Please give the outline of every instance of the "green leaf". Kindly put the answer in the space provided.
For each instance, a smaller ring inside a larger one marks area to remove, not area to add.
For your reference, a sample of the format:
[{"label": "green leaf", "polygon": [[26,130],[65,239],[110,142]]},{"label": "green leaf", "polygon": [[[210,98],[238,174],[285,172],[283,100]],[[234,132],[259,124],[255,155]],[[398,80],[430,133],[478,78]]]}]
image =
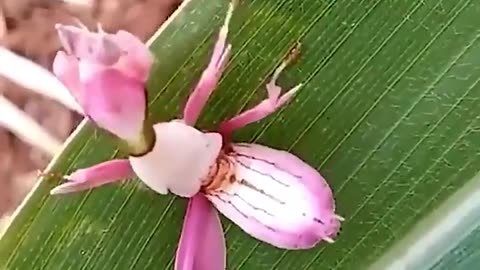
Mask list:
[{"label": "green leaf", "polygon": [[[302,41],[302,57],[282,76],[280,83],[287,88],[301,82],[306,83],[293,102],[273,116],[236,134],[236,141],[256,142],[293,152],[321,171],[334,190],[338,212],[347,219],[335,244],[322,244],[313,250],[285,252],[254,240],[223,218],[227,236],[229,269],[362,269],[377,265],[392,266],[402,250],[407,250],[418,243],[412,235],[417,229],[424,234],[437,226],[434,222],[422,225],[434,215],[448,216],[458,208],[448,206],[452,195],[474,183],[480,167],[480,87],[478,83],[480,76],[480,3],[472,0],[445,1],[377,0],[340,1],[328,0],[243,0],[235,12],[230,31],[233,55],[222,80],[202,117],[199,127],[212,129],[220,120],[235,114],[265,97],[265,84],[273,71],[294,43]],[[0,242],[0,269],[171,269],[186,201],[153,193],[136,181],[107,186],[90,191],[67,196],[51,197],[47,191],[61,180],[54,176],[44,178],[22,207]],[[159,121],[167,121],[178,116],[185,100],[206,64],[228,4],[228,0],[196,0],[187,2],[182,10],[156,38],[151,47],[158,57],[149,86],[151,114]],[[53,173],[62,174],[111,158],[116,152],[110,139],[86,124],[77,133],[64,151],[48,170]],[[432,257],[428,253],[417,255],[431,269],[452,269],[461,264],[478,265],[480,258],[460,254],[475,254],[479,236],[480,222],[472,222],[468,230],[450,230],[456,241],[437,242],[444,247]],[[468,188],[462,196],[470,197],[478,188]]]},{"label": "green leaf", "polygon": [[374,270],[393,269],[428,269],[432,270],[449,269],[456,269],[460,270],[475,269],[475,267],[480,261],[478,249],[478,245],[480,237],[480,213],[478,210],[480,207],[480,174],[457,191],[436,209],[426,218],[414,226],[414,228],[379,259],[375,263],[370,269]]}]

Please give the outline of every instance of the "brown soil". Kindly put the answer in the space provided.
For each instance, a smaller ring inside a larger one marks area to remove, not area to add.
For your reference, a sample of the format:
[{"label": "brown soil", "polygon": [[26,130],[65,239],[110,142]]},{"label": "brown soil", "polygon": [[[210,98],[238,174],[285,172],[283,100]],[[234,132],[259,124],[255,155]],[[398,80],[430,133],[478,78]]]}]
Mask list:
[{"label": "brown soil", "polygon": [[[120,29],[126,30],[146,41],[174,10],[180,4],[181,0],[93,0],[91,5],[82,5],[66,4],[59,0],[0,0],[0,46],[6,46],[18,54],[25,56],[51,70],[53,58],[60,45],[53,26],[57,23],[73,24],[77,18],[90,28],[95,29],[97,22],[101,23],[104,30],[110,32],[116,31]],[[34,183],[36,171],[44,168],[50,159],[37,150],[27,145],[10,133],[0,127],[0,216],[9,214],[21,201]],[[66,139],[82,118],[78,115],[68,110],[59,104],[35,94],[5,79],[0,77],[0,92],[33,117],[51,132],[62,139]]]}]

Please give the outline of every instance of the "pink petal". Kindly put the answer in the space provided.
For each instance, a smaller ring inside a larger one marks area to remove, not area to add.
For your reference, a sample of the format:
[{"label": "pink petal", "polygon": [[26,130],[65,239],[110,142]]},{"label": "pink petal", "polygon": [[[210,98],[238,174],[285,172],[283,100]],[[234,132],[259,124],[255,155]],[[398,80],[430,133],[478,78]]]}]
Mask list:
[{"label": "pink petal", "polygon": [[206,198],[202,195],[196,195],[189,200],[188,206],[176,256],[175,270],[222,270],[226,269],[226,252],[225,241],[220,219],[217,213]]},{"label": "pink petal", "polygon": [[145,82],[148,78],[151,66],[152,66],[154,59],[153,55],[148,48],[142,41],[132,34],[128,32],[120,30],[114,35],[112,37],[118,45],[127,53],[116,65],[117,68],[126,74],[143,82]]},{"label": "pink petal", "polygon": [[62,184],[51,190],[50,194],[59,194],[75,192],[89,189],[113,182],[122,180],[133,177],[134,173],[128,160],[122,159],[117,159],[108,161],[86,168],[78,170],[65,178],[69,181]]},{"label": "pink petal", "polygon": [[99,34],[100,36],[97,41],[96,47],[94,47],[93,56],[97,61],[103,64],[108,65],[112,65],[116,63],[121,57],[125,55],[125,52],[121,49],[120,44],[115,43],[115,42],[111,35],[105,34]]},{"label": "pink petal", "polygon": [[190,95],[184,107],[183,118],[186,124],[194,126],[201,112],[205,106],[209,98],[215,89],[225,68],[231,52],[232,45],[227,43],[227,38],[229,25],[234,9],[234,3],[231,2],[225,18],[224,23],[219,32],[210,60],[207,67],[203,72],[198,82],[193,91]]},{"label": "pink petal", "polygon": [[66,87],[77,102],[81,104],[83,101],[83,94],[82,89],[79,78],[79,64],[76,58],[72,56],[67,55],[62,51],[58,51],[54,59],[53,64],[53,72],[56,76]]},{"label": "pink petal", "polygon": [[88,31],[88,30],[73,26],[57,24],[56,28],[61,42],[67,53],[73,55],[81,60],[87,60],[105,65],[114,65],[124,53],[119,44],[117,44],[111,35],[104,33],[97,33]]},{"label": "pink petal", "polygon": [[81,104],[84,109],[86,114],[101,127],[107,130],[121,138],[128,141],[137,141],[138,137],[142,131],[145,117],[146,103],[146,95],[144,85],[137,80],[126,76],[118,70],[112,68],[108,68],[96,73],[89,80],[84,83],[84,91],[85,98],[83,104]]},{"label": "pink petal", "polygon": [[73,54],[75,41],[75,36],[79,36],[83,33],[88,33],[88,30],[79,28],[71,25],[56,24],[55,27],[57,31],[59,38],[60,42],[64,49],[68,54]]},{"label": "pink petal", "polygon": [[218,210],[252,236],[280,248],[291,249],[304,249],[313,247],[323,239],[330,242],[335,238],[340,226],[340,218],[335,215],[335,207],[331,189],[321,175],[307,164],[292,154],[255,144],[233,144],[233,153],[229,154],[229,158],[234,165],[235,181],[224,183],[218,190],[208,191],[207,198],[216,206]]}]

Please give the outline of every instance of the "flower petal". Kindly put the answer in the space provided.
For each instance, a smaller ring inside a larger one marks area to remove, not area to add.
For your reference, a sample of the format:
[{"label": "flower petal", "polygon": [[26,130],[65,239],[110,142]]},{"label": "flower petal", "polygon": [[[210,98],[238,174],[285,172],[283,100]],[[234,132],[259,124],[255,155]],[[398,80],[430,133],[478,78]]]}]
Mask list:
[{"label": "flower petal", "polygon": [[137,80],[126,76],[118,70],[111,68],[107,68],[97,73],[84,83],[84,98],[82,105],[87,115],[101,127],[127,141],[131,141],[136,142],[141,134],[144,125],[146,105],[146,94],[143,84]]},{"label": "flower petal", "polygon": [[89,189],[117,181],[123,180],[135,176],[128,160],[124,159],[115,159],[94,165],[94,166],[77,170],[69,176],[65,177],[68,182],[61,184],[50,191],[51,195],[57,194],[61,194],[75,192]]},{"label": "flower petal", "polygon": [[139,178],[148,186],[152,189],[161,194],[165,194],[169,191],[181,197],[191,197],[198,193],[202,184],[203,179],[208,173],[210,166],[214,164],[222,146],[222,137],[217,133],[204,133],[179,121],[171,121],[154,125],[156,137],[155,145],[151,151],[143,156],[135,157],[130,157],[131,164]]},{"label": "flower petal", "polygon": [[57,24],[56,27],[60,40],[66,52],[82,60],[87,60],[105,65],[111,65],[117,62],[124,53],[120,46],[115,41],[111,35],[106,33],[99,33],[91,32],[85,29],[74,26],[68,25]]},{"label": "flower petal", "polygon": [[148,78],[151,66],[153,63],[154,59],[153,55],[146,45],[142,41],[132,34],[126,31],[120,30],[114,35],[112,37],[118,45],[127,53],[116,65],[116,67],[126,74],[143,82],[145,82]]},{"label": "flower petal", "polygon": [[175,270],[224,270],[226,267],[226,252],[225,241],[220,219],[216,211],[209,202],[203,195],[200,194],[193,197],[189,200],[188,206],[180,239],[176,255]]},{"label": "flower petal", "polygon": [[79,64],[77,59],[73,56],[68,55],[62,51],[58,51],[54,59],[53,64],[53,72],[60,81],[66,86],[70,93],[80,105],[83,101],[83,95],[82,88],[80,84],[79,75]]},{"label": "flower petal", "polygon": [[256,238],[280,248],[291,249],[304,249],[313,247],[322,240],[331,241],[336,235],[340,226],[340,222],[334,213],[335,209],[332,193],[327,183],[319,173],[295,156],[289,153],[254,144],[232,144],[233,152],[228,155],[229,159],[232,163],[235,177],[226,181],[218,188],[214,190],[207,191],[207,197],[217,208],[221,212],[248,233]]}]

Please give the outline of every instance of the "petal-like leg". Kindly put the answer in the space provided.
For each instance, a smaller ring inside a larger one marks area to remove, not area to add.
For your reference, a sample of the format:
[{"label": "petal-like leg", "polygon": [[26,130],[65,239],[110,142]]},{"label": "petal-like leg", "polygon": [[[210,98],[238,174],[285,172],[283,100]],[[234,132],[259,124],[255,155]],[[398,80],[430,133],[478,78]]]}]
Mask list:
[{"label": "petal-like leg", "polygon": [[97,164],[91,167],[80,169],[65,178],[68,182],[61,184],[50,191],[51,195],[68,193],[86,190],[103,185],[133,177],[135,175],[129,161],[125,159],[116,159]]},{"label": "petal-like leg", "polygon": [[222,270],[226,269],[226,251],[224,235],[220,220],[217,212],[206,198],[203,195],[199,194],[189,200],[188,206],[180,239],[176,255],[175,270]]},{"label": "petal-like leg", "polygon": [[96,63],[107,65],[111,65],[118,61],[123,53],[122,49],[116,40],[110,35],[102,33],[93,33],[82,27],[77,27],[69,25],[56,24],[55,26],[57,30],[60,41],[66,52],[75,56],[81,59],[88,59]]},{"label": "petal-like leg", "polygon": [[122,57],[120,61],[116,65],[116,67],[121,69],[125,73],[143,82],[147,81],[150,74],[150,70],[152,65],[154,61],[154,57],[152,53],[144,43],[132,34],[123,30],[121,30],[111,37],[128,53],[127,57]]},{"label": "petal-like leg", "polygon": [[254,107],[232,118],[221,123],[219,127],[219,131],[225,138],[229,138],[232,132],[249,124],[259,121],[273,113],[292,99],[294,95],[304,84],[299,84],[286,92],[284,95],[280,96],[282,88],[275,84],[281,73],[296,56],[297,55],[290,55],[275,71],[270,81],[266,86],[268,94],[268,98],[262,101]]},{"label": "petal-like leg", "polygon": [[79,104],[83,104],[84,99],[83,96],[83,91],[82,87],[80,83],[79,72],[79,65],[78,61],[74,56],[68,55],[62,51],[58,51],[54,59],[52,67],[53,71],[56,77],[61,81],[68,91],[70,96],[74,98],[71,103],[73,103],[74,109],[83,114],[84,114],[83,109]]},{"label": "petal-like leg", "polygon": [[198,118],[209,97],[216,87],[219,80],[223,72],[231,50],[231,44],[227,44],[228,26],[232,16],[235,3],[231,2],[223,25],[221,29],[208,66],[203,72],[200,79],[195,88],[189,97],[185,106],[183,114],[183,119],[187,125],[194,125]]}]

